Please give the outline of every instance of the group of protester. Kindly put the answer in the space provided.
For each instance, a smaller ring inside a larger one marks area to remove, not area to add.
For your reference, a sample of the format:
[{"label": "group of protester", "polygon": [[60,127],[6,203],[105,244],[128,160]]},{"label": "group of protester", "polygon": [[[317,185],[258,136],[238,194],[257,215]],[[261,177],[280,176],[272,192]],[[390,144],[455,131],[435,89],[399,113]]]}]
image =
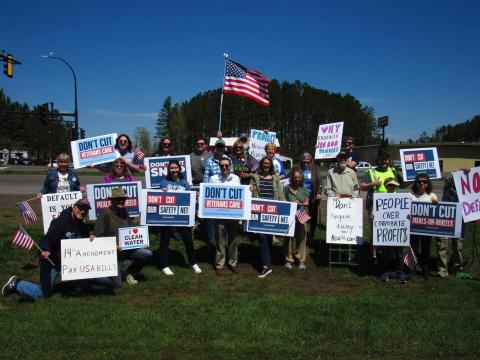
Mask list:
[{"label": "group of protester", "polygon": [[[293,202],[309,211],[311,218],[309,224],[296,220],[294,236],[284,239],[285,267],[290,270],[297,263],[300,270],[306,270],[307,246],[307,237],[314,239],[316,229],[320,223],[320,201],[323,195],[330,197],[359,197],[361,191],[367,191],[366,208],[369,218],[372,219],[373,192],[396,192],[402,181],[396,170],[391,166],[388,153],[380,151],[376,160],[376,167],[367,171],[359,182],[355,168],[360,158],[355,151],[352,137],[345,137],[345,150],[338,154],[335,165],[328,171],[326,179],[321,178],[319,169],[309,152],[301,155],[300,166],[290,169],[287,186],[282,186],[281,179],[286,177],[284,166],[277,157],[275,144],[269,142],[265,147],[265,155],[259,163],[253,160],[248,152],[248,138],[242,137],[235,141],[231,153],[227,154],[225,141],[220,137],[216,142],[212,153],[208,148],[206,137],[200,136],[195,140],[195,149],[190,155],[192,182],[195,187],[203,182],[237,185],[249,185],[253,198],[258,198]],[[60,270],[60,244],[62,239],[88,238],[95,242],[95,237],[116,236],[118,246],[118,229],[132,225],[132,219],[124,206],[128,197],[121,187],[111,190],[111,205],[103,210],[90,231],[84,220],[91,206],[86,198],[79,199],[72,207],[66,209],[53,221],[40,243],[40,286],[13,276],[2,287],[2,294],[7,295],[16,292],[27,298],[42,298],[50,296],[55,286]],[[215,249],[214,264],[216,274],[221,277],[227,267],[234,273],[239,273],[237,237],[240,223],[236,220],[198,219],[207,228],[209,245]],[[73,292],[81,293],[92,284],[101,285],[112,289],[121,287],[123,281],[135,286],[142,267],[152,260],[153,252],[148,249],[123,250],[117,246],[119,263],[127,259],[132,261],[127,269],[114,277],[74,281]],[[116,140],[115,147],[120,156],[113,163],[94,166],[105,173],[104,182],[111,183],[135,181],[133,174],[144,170],[143,160],[132,149],[132,142],[126,134],[121,134]],[[184,243],[189,265],[196,274],[203,272],[197,263],[191,227],[155,227],[160,239],[158,266],[166,276],[175,275],[169,265],[168,250],[171,239],[177,232]],[[37,197],[50,193],[77,191],[85,191],[75,171],[71,168],[68,154],[59,154],[57,168],[49,170],[42,188]],[[396,272],[399,281],[403,283],[407,280],[403,270],[402,247],[372,247],[372,261],[377,262],[377,254],[381,254],[382,281],[389,281],[392,272]],[[462,239],[453,239],[453,256],[449,267],[447,260],[448,239],[442,237],[438,242],[438,275],[443,276],[462,270]],[[165,191],[188,191],[192,188],[183,176],[180,162],[172,159],[168,164],[167,174],[159,187]],[[437,196],[433,194],[430,180],[426,174],[418,174],[412,186],[411,197],[417,201],[438,202]],[[411,235],[412,248],[419,256],[423,276],[428,279],[431,237]],[[258,234],[258,238],[262,265],[257,277],[264,278],[272,273],[271,249],[274,235]],[[443,200],[458,201],[452,176],[446,179]],[[160,141],[158,151],[155,156],[172,156],[172,138],[166,137]]]}]

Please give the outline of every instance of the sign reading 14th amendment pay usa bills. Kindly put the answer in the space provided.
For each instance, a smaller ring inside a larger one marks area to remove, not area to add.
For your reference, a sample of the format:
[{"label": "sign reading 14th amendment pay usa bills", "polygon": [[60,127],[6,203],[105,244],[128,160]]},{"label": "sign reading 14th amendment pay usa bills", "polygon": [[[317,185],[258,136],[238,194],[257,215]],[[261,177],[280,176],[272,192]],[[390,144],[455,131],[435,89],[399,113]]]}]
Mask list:
[{"label": "sign reading 14th amendment pay usa bills", "polygon": [[410,246],[410,222],[408,218],[410,216],[411,200],[409,194],[401,193],[374,193],[373,202],[373,245],[384,246]]},{"label": "sign reading 14th amendment pay usa bills", "polygon": [[332,244],[340,244],[361,245],[363,241],[363,200],[360,198],[341,198],[329,197],[327,201],[327,235],[326,242]]},{"label": "sign reading 14th amendment pay usa bills", "polygon": [[196,192],[190,191],[167,192],[160,190],[144,189],[142,192],[142,199],[141,224],[155,226],[179,226],[190,227],[194,225],[195,211],[195,204]]},{"label": "sign reading 14th amendment pay usa bills", "polygon": [[61,275],[62,281],[118,276],[118,270],[116,242],[116,237],[99,237],[90,242],[90,238],[72,239],[61,239]]},{"label": "sign reading 14th amendment pay usa bills", "polygon": [[204,218],[229,219],[246,220],[250,220],[251,204],[251,192],[248,185],[231,185],[204,183],[200,183],[199,206],[199,217]]},{"label": "sign reading 14th amendment pay usa bills", "polygon": [[277,201],[262,199],[252,199],[251,206],[251,217],[249,221],[244,222],[244,231],[285,236],[294,236],[295,228],[295,219],[297,204],[295,203],[283,201]]},{"label": "sign reading 14th amendment pay usa bills", "polygon": [[116,152],[114,146],[118,134],[114,133],[105,135],[94,137],[73,141],[71,142],[72,156],[75,169],[82,168],[91,165],[95,165],[114,161],[117,157],[121,156]]},{"label": "sign reading 14th amendment pay usa bills", "polygon": [[149,237],[148,226],[137,226],[135,227],[131,227],[119,228],[118,233],[119,231],[119,246],[124,250],[136,249],[140,248],[144,248],[149,246]]},{"label": "sign reading 14th amendment pay usa bills", "polygon": [[42,211],[43,224],[44,228],[44,234],[48,231],[51,221],[59,216],[62,211],[67,208],[72,206],[76,201],[82,198],[82,194],[79,190],[74,192],[57,193],[49,194],[43,194],[41,199]]}]

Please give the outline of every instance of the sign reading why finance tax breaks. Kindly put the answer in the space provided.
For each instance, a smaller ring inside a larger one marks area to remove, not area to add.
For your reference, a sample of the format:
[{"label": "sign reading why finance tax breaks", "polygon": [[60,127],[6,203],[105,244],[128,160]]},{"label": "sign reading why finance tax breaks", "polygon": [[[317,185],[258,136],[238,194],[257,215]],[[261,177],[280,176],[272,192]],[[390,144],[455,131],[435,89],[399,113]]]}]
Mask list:
[{"label": "sign reading why finance tax breaks", "polygon": [[148,157],[144,159],[144,165],[146,166],[145,179],[147,188],[159,188],[162,181],[166,178],[168,169],[168,165],[171,160],[178,160],[181,167],[181,173],[190,185],[192,185],[192,181],[190,161],[190,155],[179,155],[177,156],[153,157]]},{"label": "sign reading why finance tax breaks", "polygon": [[244,231],[285,236],[294,236],[295,228],[295,217],[297,208],[297,204],[291,202],[260,199],[252,199],[251,206],[251,218],[243,224]]},{"label": "sign reading why finance tax breaks", "polygon": [[266,155],[265,148],[266,143],[275,143],[276,136],[276,132],[267,132],[265,131],[252,129],[250,132],[249,145],[249,154],[255,158],[255,159],[260,160]]},{"label": "sign reading why finance tax breaks", "polygon": [[480,219],[480,167],[474,167],[468,172],[460,171],[454,172],[453,175],[459,201],[461,205],[464,222],[468,222],[475,221]]},{"label": "sign reading why finance tax breaks", "polygon": [[319,130],[315,147],[315,159],[322,159],[335,158],[341,150],[343,130],[344,122],[336,122],[338,123],[323,124],[319,126]]},{"label": "sign reading why finance tax breaks", "polygon": [[142,207],[140,224],[144,225],[159,226],[181,226],[190,227],[194,225],[195,213],[195,204],[196,192],[190,191],[168,192],[158,190],[144,189],[142,192]]},{"label": "sign reading why finance tax breaks", "polygon": [[199,206],[199,217],[204,218],[229,219],[246,220],[250,220],[251,204],[251,192],[248,185],[231,185],[204,183],[200,183]]},{"label": "sign reading why finance tax breaks", "polygon": [[373,245],[384,246],[410,246],[410,223],[409,219],[411,204],[411,199],[409,194],[401,193],[374,193],[373,202]]},{"label": "sign reading why finance tax breaks", "polygon": [[119,228],[118,232],[119,246],[124,250],[136,249],[140,248],[144,248],[149,246],[149,237],[148,226],[138,226],[132,227]]},{"label": "sign reading why finance tax breaks", "polygon": [[402,165],[402,173],[405,181],[413,181],[418,173],[426,173],[430,179],[437,179],[441,178],[441,174],[437,150],[437,148],[417,148],[413,149],[400,149],[400,157]]},{"label": "sign reading why finance tax breaks", "polygon": [[122,188],[128,197],[125,202],[125,208],[131,217],[138,217],[140,214],[139,198],[142,187],[140,181],[134,182],[109,183],[105,184],[87,184],[87,196],[92,207],[89,211],[89,220],[96,220],[102,210],[110,206],[111,202],[110,198],[113,188]]},{"label": "sign reading why finance tax breaks", "polygon": [[118,270],[116,242],[116,237],[99,237],[90,242],[90,238],[72,239],[61,239],[61,275],[62,281],[118,276]]},{"label": "sign reading why finance tax breaks", "polygon": [[43,194],[41,199],[42,213],[44,232],[45,233],[47,232],[49,227],[52,220],[58,217],[63,210],[67,208],[72,206],[76,201],[82,198],[82,194],[79,190],[74,192],[57,193],[49,194]]},{"label": "sign reading why finance tax breaks", "polygon": [[412,234],[428,236],[437,236],[457,238],[461,237],[462,223],[462,217],[460,205],[458,203],[446,202],[442,202],[435,204],[427,202],[422,202],[412,201],[411,206],[410,233]]},{"label": "sign reading why finance tax breaks", "polygon": [[117,133],[110,134],[73,141],[71,143],[72,156],[75,169],[86,167],[89,165],[95,165],[114,161],[120,155],[114,149]]},{"label": "sign reading why finance tax breaks", "polygon": [[327,235],[326,242],[332,244],[340,244],[361,245],[363,241],[363,199],[359,198],[339,198],[329,197],[327,201]]}]

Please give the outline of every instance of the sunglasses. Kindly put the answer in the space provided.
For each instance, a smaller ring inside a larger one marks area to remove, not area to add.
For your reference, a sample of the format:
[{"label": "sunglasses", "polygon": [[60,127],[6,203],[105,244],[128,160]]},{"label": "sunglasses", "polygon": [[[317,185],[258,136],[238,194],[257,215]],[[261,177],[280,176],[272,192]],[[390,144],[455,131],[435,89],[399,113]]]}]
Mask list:
[{"label": "sunglasses", "polygon": [[351,141],[347,141],[346,144],[349,145],[354,143]]},{"label": "sunglasses", "polygon": [[428,181],[426,180],[418,180],[417,183],[420,184],[428,184]]},{"label": "sunglasses", "polygon": [[200,142],[195,144],[198,146],[203,146],[206,144],[202,142]]},{"label": "sunglasses", "polygon": [[223,168],[228,168],[231,166],[227,164],[221,164],[220,167]]},{"label": "sunglasses", "polygon": [[166,146],[171,146],[171,143],[164,143],[161,145]]},{"label": "sunglasses", "polygon": [[124,144],[128,144],[128,140],[120,140],[119,143]]},{"label": "sunglasses", "polygon": [[123,168],[126,166],[122,164],[116,164],[115,167],[118,168]]}]

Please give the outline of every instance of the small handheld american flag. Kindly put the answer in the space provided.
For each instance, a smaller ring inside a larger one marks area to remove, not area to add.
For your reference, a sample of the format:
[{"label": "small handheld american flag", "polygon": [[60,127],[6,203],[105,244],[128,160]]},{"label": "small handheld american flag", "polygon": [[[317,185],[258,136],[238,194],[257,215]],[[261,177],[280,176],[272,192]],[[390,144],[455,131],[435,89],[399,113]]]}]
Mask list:
[{"label": "small handheld american flag", "polygon": [[249,155],[247,155],[247,158],[245,162],[245,166],[249,168],[251,172],[256,172],[258,169],[260,164],[259,163],[253,156]]},{"label": "small handheld american flag", "polygon": [[23,248],[29,251],[33,247],[34,243],[33,239],[32,239],[22,227],[18,225],[16,230],[12,238],[12,244],[19,247]]},{"label": "small handheld american flag", "polygon": [[405,255],[403,260],[404,264],[410,268],[412,272],[415,272],[416,267],[418,263],[417,257],[415,255],[412,249],[410,247],[410,251],[409,253]]},{"label": "small handheld american flag", "polygon": [[134,159],[139,161],[143,161],[143,159],[145,155],[145,154],[142,150],[142,149],[138,147],[138,148],[135,149],[134,155]]},{"label": "small handheld american flag", "polygon": [[304,207],[305,206],[300,206],[297,211],[296,213],[296,217],[301,224],[304,224],[308,222],[311,218],[310,216]]},{"label": "small handheld american flag", "polygon": [[29,224],[34,223],[37,219],[37,217],[34,211],[29,204],[26,200],[22,202],[16,204],[17,207],[20,211],[24,220],[25,224]]}]

